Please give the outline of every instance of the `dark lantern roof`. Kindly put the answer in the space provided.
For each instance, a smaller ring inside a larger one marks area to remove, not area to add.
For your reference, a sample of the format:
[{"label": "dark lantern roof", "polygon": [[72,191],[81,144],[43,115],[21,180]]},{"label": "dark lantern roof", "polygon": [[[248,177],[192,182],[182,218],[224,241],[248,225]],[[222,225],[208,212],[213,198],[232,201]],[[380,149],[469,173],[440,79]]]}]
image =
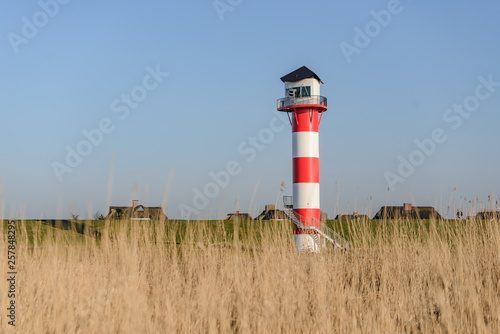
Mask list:
[{"label": "dark lantern roof", "polygon": [[294,82],[302,80],[308,78],[315,78],[323,84],[321,80],[315,73],[305,66],[303,66],[298,69],[280,78],[282,82]]}]

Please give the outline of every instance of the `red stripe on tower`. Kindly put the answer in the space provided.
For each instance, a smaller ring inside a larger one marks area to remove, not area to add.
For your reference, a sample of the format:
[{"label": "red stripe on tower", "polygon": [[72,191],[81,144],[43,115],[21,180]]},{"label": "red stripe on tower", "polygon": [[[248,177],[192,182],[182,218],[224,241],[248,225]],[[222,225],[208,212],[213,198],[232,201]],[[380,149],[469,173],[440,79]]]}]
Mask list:
[{"label": "red stripe on tower", "polygon": [[319,183],[319,158],[315,157],[298,157],[293,159],[293,183]]}]

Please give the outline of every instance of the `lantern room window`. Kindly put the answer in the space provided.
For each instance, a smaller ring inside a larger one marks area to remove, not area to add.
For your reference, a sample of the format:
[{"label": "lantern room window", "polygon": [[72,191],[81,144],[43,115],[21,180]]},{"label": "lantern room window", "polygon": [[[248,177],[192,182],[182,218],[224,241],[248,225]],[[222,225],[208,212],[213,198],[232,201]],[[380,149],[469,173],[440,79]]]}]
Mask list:
[{"label": "lantern room window", "polygon": [[291,97],[310,97],[311,95],[311,86],[303,86],[301,87],[296,87],[288,88],[286,94],[286,96]]}]

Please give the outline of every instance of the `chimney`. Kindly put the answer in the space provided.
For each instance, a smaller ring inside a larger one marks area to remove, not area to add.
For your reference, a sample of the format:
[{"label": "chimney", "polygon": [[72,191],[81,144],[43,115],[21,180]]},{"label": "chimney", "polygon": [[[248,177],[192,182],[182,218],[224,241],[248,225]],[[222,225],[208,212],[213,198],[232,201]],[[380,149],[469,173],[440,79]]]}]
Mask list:
[{"label": "chimney", "polygon": [[273,210],[275,210],[275,205],[266,205],[265,207],[265,211],[267,212]]},{"label": "chimney", "polygon": [[410,203],[404,203],[404,210],[407,211],[411,211],[412,207],[412,204]]},{"label": "chimney", "polygon": [[237,216],[240,212],[241,211],[236,211]]},{"label": "chimney", "polygon": [[138,205],[139,201],[137,200],[132,200],[132,207],[134,208],[138,206],[139,204]]}]

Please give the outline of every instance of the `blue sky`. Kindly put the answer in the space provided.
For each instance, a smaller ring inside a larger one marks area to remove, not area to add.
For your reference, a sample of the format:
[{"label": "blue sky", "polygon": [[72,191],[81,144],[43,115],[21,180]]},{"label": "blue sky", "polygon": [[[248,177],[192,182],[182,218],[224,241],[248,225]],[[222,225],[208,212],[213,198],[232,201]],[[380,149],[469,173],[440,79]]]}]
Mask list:
[{"label": "blue sky", "polygon": [[[4,1],[0,6],[0,85],[1,135],[0,202],[4,217],[69,217],[71,211],[84,219],[98,210],[106,214],[108,205],[128,205],[133,198],[152,206],[167,204],[166,214],[172,218],[186,218],[190,206],[192,217],[219,218],[236,210],[256,214],[283,194],[291,194],[291,130],[285,115],[276,113],[276,100],[285,94],[280,77],[305,64],[323,79],[322,95],[328,97],[328,108],[320,126],[320,156],[321,206],[330,216],[355,210],[372,214],[385,203],[398,205],[404,202],[435,206],[441,213],[453,215],[453,204],[470,210],[469,199],[486,203],[490,194],[500,197],[500,130],[500,90],[499,1],[356,1],[187,1],[68,1]],[[78,147],[86,154],[71,167],[65,162],[69,149],[77,152]],[[90,144],[83,131],[93,132],[103,121],[105,131]],[[210,173],[228,176],[214,183]],[[464,102],[471,111],[452,109]],[[133,94],[138,99],[127,104],[123,99]],[[196,199],[197,189],[207,200]],[[429,144],[421,150],[415,141]],[[411,166],[400,169],[402,159]],[[62,166],[58,177],[53,165]],[[108,187],[112,163],[112,188]],[[281,193],[280,186],[284,179],[286,188]],[[437,142],[431,135],[438,130]]]}]

